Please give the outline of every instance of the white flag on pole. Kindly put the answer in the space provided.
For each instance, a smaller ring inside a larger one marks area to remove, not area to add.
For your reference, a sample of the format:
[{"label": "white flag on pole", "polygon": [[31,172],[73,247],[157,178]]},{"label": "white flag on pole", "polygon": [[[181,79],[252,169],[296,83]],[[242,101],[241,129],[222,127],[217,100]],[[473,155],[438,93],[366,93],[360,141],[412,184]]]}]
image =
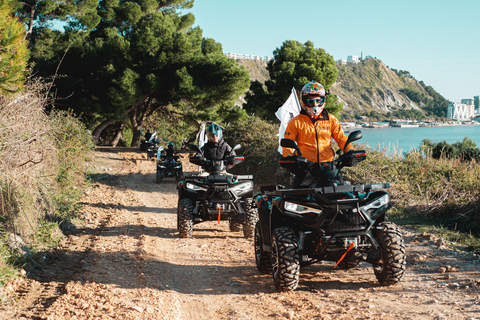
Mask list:
[{"label": "white flag on pole", "polygon": [[281,122],[278,135],[279,135],[279,145],[278,152],[282,155],[282,148],[280,145],[280,141],[284,136],[285,131],[290,120],[300,113],[301,109],[300,104],[298,100],[295,88],[292,88],[291,94],[287,100],[283,105],[283,106],[278,109],[275,115]]},{"label": "white flag on pole", "polygon": [[202,127],[201,132],[199,137],[199,141],[198,144],[199,148],[202,148],[204,144],[205,144],[207,139],[206,138],[205,128],[205,124],[202,124]]}]

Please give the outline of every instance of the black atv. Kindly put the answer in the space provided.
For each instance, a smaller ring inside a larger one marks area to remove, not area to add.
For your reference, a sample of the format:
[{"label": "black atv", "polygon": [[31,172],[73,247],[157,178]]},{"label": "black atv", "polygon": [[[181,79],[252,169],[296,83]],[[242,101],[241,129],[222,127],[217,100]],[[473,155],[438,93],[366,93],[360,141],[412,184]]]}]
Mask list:
[{"label": "black atv", "polygon": [[144,144],[146,144],[147,158],[147,160],[149,160],[155,157],[158,151],[159,145],[157,142],[148,141]]},{"label": "black atv", "polygon": [[[249,238],[253,237],[255,224],[258,220],[257,211],[253,206],[253,183],[251,175],[232,175],[226,172],[226,168],[230,168],[244,161],[244,156],[230,156],[223,160],[207,160],[197,146],[191,147],[200,154],[189,158],[191,163],[201,166],[205,171],[205,175],[195,174],[182,177],[178,185],[178,193],[177,226],[181,238],[192,238],[193,225],[206,221],[212,221],[228,220],[230,231],[239,231],[243,227],[244,237]],[[237,144],[232,150],[238,150],[241,146]]]},{"label": "black atv", "polygon": [[[343,167],[350,167],[366,159],[365,151],[336,152],[339,156],[336,160],[324,163],[314,163],[306,160],[295,142],[289,139],[281,139],[281,146],[294,149],[294,154],[280,159],[280,165],[295,174],[303,174],[307,171],[315,177],[315,183],[309,188],[295,189],[279,185],[262,187],[259,194],[254,197],[258,210],[259,220],[256,225],[254,243],[256,263],[258,270],[262,273],[272,273],[277,291],[290,291],[296,289],[299,281],[300,268],[321,261],[335,261],[337,266],[344,269],[354,268],[362,262],[367,262],[372,264],[376,276],[381,285],[391,285],[400,281],[406,268],[405,247],[403,237],[397,225],[386,220],[385,213],[392,205],[388,192],[381,190],[391,187],[388,183],[353,185],[348,181],[341,180],[340,172]],[[351,142],[361,139],[361,131],[354,131],[349,136],[345,147]]]},{"label": "black atv", "polygon": [[156,183],[158,184],[166,177],[175,177],[175,181],[179,181],[180,177],[183,175],[182,164],[179,160],[179,156],[175,155],[171,157],[167,157],[163,150],[163,147],[159,147],[160,152],[157,153],[157,160]]}]

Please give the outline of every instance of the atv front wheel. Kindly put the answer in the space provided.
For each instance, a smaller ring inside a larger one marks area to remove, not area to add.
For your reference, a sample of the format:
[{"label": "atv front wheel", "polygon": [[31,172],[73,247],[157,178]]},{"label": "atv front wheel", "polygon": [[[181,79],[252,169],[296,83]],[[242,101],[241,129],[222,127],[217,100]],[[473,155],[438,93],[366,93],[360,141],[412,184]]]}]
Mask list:
[{"label": "atv front wheel", "polygon": [[260,227],[260,222],[258,221],[255,226],[254,246],[255,252],[255,258],[257,269],[263,274],[272,274],[272,259],[271,254],[263,250],[262,246],[263,244],[263,240]]},{"label": "atv front wheel", "polygon": [[292,291],[296,289],[298,285],[300,272],[300,258],[298,244],[298,237],[292,229],[288,227],[281,227],[274,230],[272,245],[272,262],[274,283],[278,291]]},{"label": "atv front wheel", "polygon": [[244,237],[247,238],[251,238],[254,236],[254,232],[255,226],[258,220],[258,212],[257,208],[252,207],[253,199],[249,198],[251,199],[247,199],[246,204],[246,208],[245,212],[246,214],[246,218],[243,225],[243,229]]},{"label": "atv front wheel", "polygon": [[177,214],[177,223],[179,234],[181,238],[191,238],[193,229],[193,201],[188,198],[183,198],[180,203],[180,209]]},{"label": "atv front wheel", "polygon": [[376,238],[380,245],[381,257],[379,261],[373,265],[375,275],[377,278],[380,284],[385,286],[394,284],[399,282],[403,276],[406,268],[406,259],[404,239],[397,225],[391,222],[383,222],[378,225],[385,228],[378,231]]}]

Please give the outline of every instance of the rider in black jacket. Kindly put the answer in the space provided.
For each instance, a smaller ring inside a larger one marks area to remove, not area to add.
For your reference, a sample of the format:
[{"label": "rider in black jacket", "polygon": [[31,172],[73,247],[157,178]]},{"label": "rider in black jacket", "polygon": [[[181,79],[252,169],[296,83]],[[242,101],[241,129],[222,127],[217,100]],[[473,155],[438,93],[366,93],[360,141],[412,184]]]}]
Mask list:
[{"label": "rider in black jacket", "polygon": [[228,144],[223,139],[222,130],[220,126],[214,123],[206,129],[208,141],[202,148],[204,155],[207,160],[221,160],[228,156],[234,155],[236,154]]}]

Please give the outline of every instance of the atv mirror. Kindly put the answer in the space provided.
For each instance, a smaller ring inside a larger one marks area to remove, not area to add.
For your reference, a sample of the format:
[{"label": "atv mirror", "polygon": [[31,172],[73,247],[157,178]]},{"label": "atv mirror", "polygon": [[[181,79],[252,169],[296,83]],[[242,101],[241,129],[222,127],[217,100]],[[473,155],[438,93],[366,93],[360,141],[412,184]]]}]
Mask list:
[{"label": "atv mirror", "polygon": [[236,144],[230,151],[227,155],[226,153],[226,156],[229,156],[232,152],[241,148],[241,145],[240,144]]},{"label": "atv mirror", "polygon": [[297,144],[294,140],[283,138],[285,139],[281,139],[280,145],[283,147],[290,148],[294,149],[300,157],[302,154]]},{"label": "atv mirror", "polygon": [[360,130],[356,130],[352,132],[349,135],[344,147],[345,148],[352,142],[358,140],[362,138],[362,134]]}]

